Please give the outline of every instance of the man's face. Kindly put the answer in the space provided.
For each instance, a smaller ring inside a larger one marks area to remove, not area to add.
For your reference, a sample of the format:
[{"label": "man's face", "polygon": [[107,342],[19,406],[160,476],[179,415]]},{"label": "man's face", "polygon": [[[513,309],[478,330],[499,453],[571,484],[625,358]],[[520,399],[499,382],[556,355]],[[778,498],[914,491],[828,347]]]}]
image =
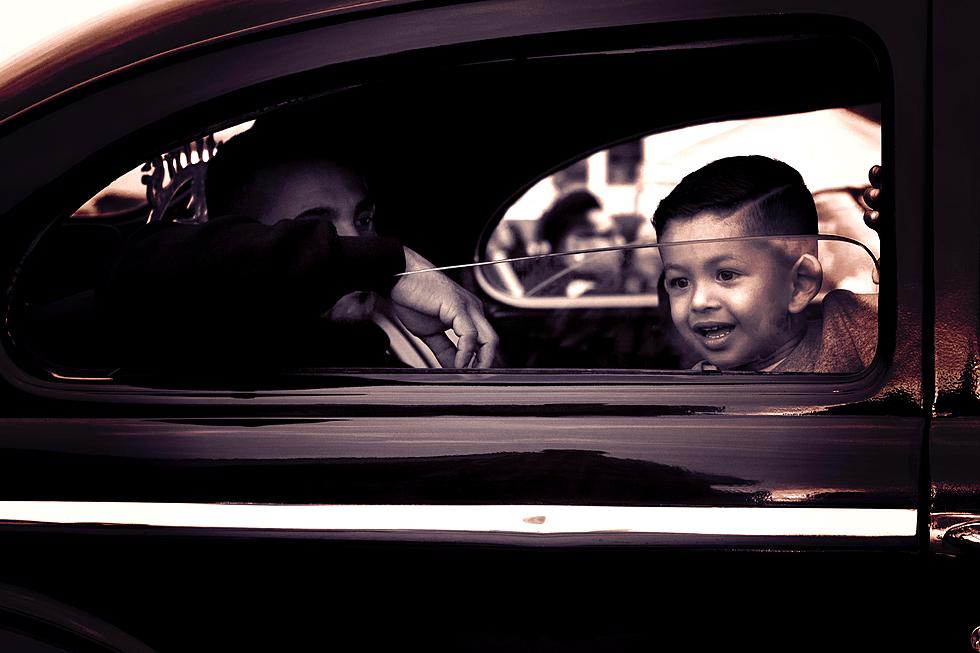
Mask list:
[{"label": "man's face", "polygon": [[[672,318],[676,328],[701,357],[723,369],[741,368],[764,369],[788,354],[794,344],[788,307],[793,293],[792,266],[788,265],[778,246],[762,240],[667,246],[660,248],[665,270],[665,285],[669,296]],[[738,220],[723,220],[716,214],[705,212],[693,217],[668,223],[661,243],[746,236]]]},{"label": "man's face", "polygon": [[375,208],[363,179],[347,168],[329,160],[313,160],[282,163],[258,170],[250,197],[252,205],[248,213],[265,224],[271,225],[285,219],[293,219],[305,216],[323,216],[330,220],[340,236],[356,236],[375,235],[374,216]]},{"label": "man's face", "polygon": [[[249,198],[251,202],[250,213],[265,224],[271,225],[283,220],[295,219],[306,216],[327,217],[342,237],[376,235],[374,220],[375,205],[369,196],[363,179],[345,167],[328,160],[286,162],[259,170],[255,177],[255,183]],[[342,296],[323,317],[332,322],[358,322],[368,320],[376,307],[378,296],[370,292],[355,292]]]}]

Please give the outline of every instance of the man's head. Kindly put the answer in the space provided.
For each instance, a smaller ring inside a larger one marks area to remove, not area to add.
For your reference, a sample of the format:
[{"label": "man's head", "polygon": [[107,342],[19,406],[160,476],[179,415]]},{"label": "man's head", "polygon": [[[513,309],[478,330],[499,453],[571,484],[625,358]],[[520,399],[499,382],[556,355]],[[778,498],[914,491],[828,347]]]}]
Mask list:
[{"label": "man's head", "polygon": [[[221,145],[215,157],[209,162],[205,184],[206,200],[210,219],[232,214],[244,215],[270,226],[280,221],[311,217],[328,219],[340,236],[376,236],[374,219],[375,207],[364,178],[356,172],[356,165],[333,143],[315,134],[303,134],[277,123],[272,125],[258,125],[233,137]],[[332,322],[358,322],[367,320],[375,309],[377,295],[369,292],[354,292],[340,298],[324,316]]]},{"label": "man's head", "polygon": [[219,147],[218,154],[209,162],[205,187],[208,210],[211,217],[232,214],[247,215],[269,226],[283,220],[311,216],[326,216],[342,236],[375,235],[374,206],[364,180],[345,157],[318,138],[303,137],[283,130],[264,129],[258,125],[250,130],[237,135]]},{"label": "man's head", "polygon": [[[688,175],[659,205],[653,219],[660,243],[665,272],[665,283],[674,324],[688,343],[706,360],[724,369],[764,369],[777,363],[797,345],[806,330],[805,309],[822,285],[822,270],[817,257],[816,238],[804,237],[817,235],[817,215],[813,200],[798,172],[784,163],[760,156],[742,156],[718,160]],[[745,236],[776,236],[771,238],[682,245],[673,243]]]}]

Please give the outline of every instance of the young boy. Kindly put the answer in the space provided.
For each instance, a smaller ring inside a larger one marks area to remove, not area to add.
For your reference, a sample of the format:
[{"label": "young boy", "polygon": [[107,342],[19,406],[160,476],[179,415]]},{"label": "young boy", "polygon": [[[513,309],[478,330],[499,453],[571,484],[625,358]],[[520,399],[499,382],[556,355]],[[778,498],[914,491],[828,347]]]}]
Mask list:
[{"label": "young boy", "polygon": [[[721,369],[784,372],[851,372],[863,370],[873,358],[877,339],[877,297],[859,297],[848,291],[836,290],[825,295],[821,318],[807,320],[807,306],[820,290],[824,276],[817,254],[817,232],[817,215],[814,202],[797,170],[781,162],[761,156],[740,156],[718,160],[688,175],[659,205],[653,217],[664,264],[664,280],[675,328],[703,361]],[[678,244],[687,241],[738,237],[763,236],[767,238],[712,243]]]}]

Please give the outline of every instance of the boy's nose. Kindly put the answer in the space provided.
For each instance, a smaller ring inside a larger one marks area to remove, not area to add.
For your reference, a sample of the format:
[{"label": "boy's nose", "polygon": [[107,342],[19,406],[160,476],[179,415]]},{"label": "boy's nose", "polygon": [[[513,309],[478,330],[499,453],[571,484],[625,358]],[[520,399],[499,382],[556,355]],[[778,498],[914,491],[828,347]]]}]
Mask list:
[{"label": "boy's nose", "polygon": [[696,284],[693,290],[691,304],[692,310],[697,311],[701,311],[710,310],[718,307],[717,301],[711,290],[711,284]]}]

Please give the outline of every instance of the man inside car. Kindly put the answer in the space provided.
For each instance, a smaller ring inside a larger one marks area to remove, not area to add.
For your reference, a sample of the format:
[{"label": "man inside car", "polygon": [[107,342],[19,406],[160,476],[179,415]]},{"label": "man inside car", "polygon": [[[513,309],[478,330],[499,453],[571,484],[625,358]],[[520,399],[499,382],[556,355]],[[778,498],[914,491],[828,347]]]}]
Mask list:
[{"label": "man inside car", "polygon": [[[350,295],[371,292],[387,297],[401,322],[430,348],[443,367],[485,367],[493,364],[498,338],[484,316],[481,301],[439,272],[394,276],[433,267],[425,258],[391,238],[378,237],[373,227],[374,207],[365,181],[340,157],[326,156],[331,144],[260,123],[228,141],[208,164],[206,188],[209,218],[204,224],[150,223],[132,235],[98,299],[116,333],[123,370],[139,371],[242,373],[304,367],[368,367],[392,365],[385,335],[364,319],[371,309],[369,295]],[[457,337],[456,343],[445,334],[450,328]]]}]

